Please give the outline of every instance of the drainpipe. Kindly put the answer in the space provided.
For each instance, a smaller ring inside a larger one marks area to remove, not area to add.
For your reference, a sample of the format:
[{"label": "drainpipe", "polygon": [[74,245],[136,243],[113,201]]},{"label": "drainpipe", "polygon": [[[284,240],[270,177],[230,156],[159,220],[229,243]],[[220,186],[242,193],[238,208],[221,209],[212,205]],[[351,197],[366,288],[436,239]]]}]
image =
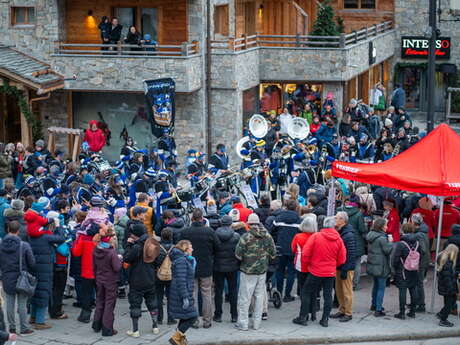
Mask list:
[{"label": "drainpipe", "polygon": [[32,107],[33,103],[37,101],[46,100],[50,98],[51,92],[49,92],[44,96],[30,99],[29,102],[29,107],[30,111],[32,111]]},{"label": "drainpipe", "polygon": [[209,156],[212,152],[212,145],[211,138],[212,128],[211,113],[212,109],[211,104],[211,65],[212,61],[211,52],[211,25],[210,21],[211,11],[211,1],[207,0],[206,3],[206,55],[205,59],[206,89],[206,149]]}]

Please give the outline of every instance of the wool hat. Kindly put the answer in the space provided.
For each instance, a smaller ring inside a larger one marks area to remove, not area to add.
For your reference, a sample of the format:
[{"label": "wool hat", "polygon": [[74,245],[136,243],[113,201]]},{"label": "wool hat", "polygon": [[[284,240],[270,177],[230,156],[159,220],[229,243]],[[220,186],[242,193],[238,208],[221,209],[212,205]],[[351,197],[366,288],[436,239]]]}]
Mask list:
[{"label": "wool hat", "polygon": [[94,178],[91,174],[87,173],[89,174],[85,174],[85,176],[83,178],[82,183],[88,185],[90,185],[94,183],[95,182]]},{"label": "wool hat", "polygon": [[37,212],[41,212],[45,209],[49,207],[50,203],[50,200],[46,197],[40,197],[37,202],[33,202],[31,207],[32,209],[33,210]]},{"label": "wool hat", "polygon": [[97,195],[91,197],[90,201],[90,205],[93,207],[103,207],[105,204],[105,202],[103,198]]},{"label": "wool hat", "polygon": [[221,224],[224,226],[230,226],[233,222],[233,220],[231,216],[225,215],[227,216],[223,216],[221,220]]},{"label": "wool hat", "polygon": [[132,234],[138,237],[140,237],[146,233],[146,229],[144,224],[134,224],[133,226],[132,224],[131,230],[130,228]]},{"label": "wool hat", "polygon": [[385,127],[387,127],[393,125],[393,121],[392,123],[391,119],[386,118],[384,123]]},{"label": "wool hat", "polygon": [[41,147],[43,148],[45,147],[45,143],[44,140],[40,139],[35,142],[35,146]]},{"label": "wool hat", "polygon": [[257,214],[253,213],[249,215],[247,222],[249,224],[260,224],[260,220]]},{"label": "wool hat", "polygon": [[15,210],[20,211],[24,210],[24,201],[20,199],[14,199],[16,200],[12,200],[11,204],[11,208]]},{"label": "wool hat", "polygon": [[237,222],[240,221],[240,214],[239,210],[235,209],[232,209],[229,213],[228,215],[232,218],[233,222]]},{"label": "wool hat", "polygon": [[55,211],[49,211],[46,215],[47,218],[50,219],[59,219],[59,213]]}]

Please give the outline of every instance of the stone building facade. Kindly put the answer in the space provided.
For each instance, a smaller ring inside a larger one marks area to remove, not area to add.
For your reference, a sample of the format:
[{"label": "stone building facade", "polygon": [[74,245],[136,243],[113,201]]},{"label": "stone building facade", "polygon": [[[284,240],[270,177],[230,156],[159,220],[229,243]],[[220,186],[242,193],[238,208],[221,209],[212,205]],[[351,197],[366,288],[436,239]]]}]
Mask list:
[{"label": "stone building facade", "polygon": [[[401,38],[405,36],[412,36],[423,38],[428,28],[428,18],[429,0],[395,0],[395,44],[394,77],[395,81],[402,84],[405,89],[409,99],[409,107],[421,111],[426,111],[426,85],[427,73],[426,68],[427,56],[423,59],[406,58],[402,57]],[[449,1],[438,2],[439,9],[437,24],[441,37],[449,37],[451,42],[450,51],[450,59],[436,59],[437,67],[435,105],[436,112],[444,112],[446,109],[446,90],[453,76],[455,69],[460,69],[460,15],[451,9]]]},{"label": "stone building facade", "polygon": [[[189,43],[194,42],[198,48],[194,54],[143,56],[94,56],[61,53],[56,47],[56,42],[65,42],[67,28],[65,24],[66,4],[69,0],[0,0],[0,43],[11,47],[47,64],[65,79],[64,88],[51,93],[49,99],[39,101],[39,114],[45,128],[51,126],[83,128],[88,119],[95,118],[100,111],[107,121],[119,122],[111,136],[117,141],[122,126],[139,126],[134,117],[136,109],[142,102],[142,80],[170,77],[176,81],[176,126],[175,135],[181,156],[191,147],[205,152],[210,143],[213,149],[221,141],[227,145],[232,158],[236,158],[233,148],[241,137],[247,116],[245,102],[247,94],[255,95],[254,112],[258,110],[257,100],[263,83],[315,83],[321,85],[323,98],[328,92],[333,92],[339,111],[343,108],[350,97],[349,82],[390,60],[398,51],[398,33],[390,29],[378,35],[370,35],[358,42],[335,48],[322,48],[282,46],[255,46],[240,50],[230,49],[212,49],[208,60],[206,43],[207,23],[209,19],[212,39],[216,38],[214,31],[216,6],[228,5],[228,39],[235,39],[236,0],[211,0],[211,17],[207,18],[206,0],[185,0],[187,8],[186,29]],[[35,11],[35,24],[11,26],[11,7],[33,7]],[[369,62],[370,42],[376,51],[375,62]],[[65,136],[57,139],[58,147],[68,149]],[[400,8],[408,6],[415,0],[396,0]],[[116,159],[118,146],[108,148],[112,153],[111,158]],[[417,19],[400,18],[403,13],[396,12],[397,21]],[[210,84],[207,86],[207,67],[210,67]],[[397,23],[401,29],[409,28],[410,24]]]}]

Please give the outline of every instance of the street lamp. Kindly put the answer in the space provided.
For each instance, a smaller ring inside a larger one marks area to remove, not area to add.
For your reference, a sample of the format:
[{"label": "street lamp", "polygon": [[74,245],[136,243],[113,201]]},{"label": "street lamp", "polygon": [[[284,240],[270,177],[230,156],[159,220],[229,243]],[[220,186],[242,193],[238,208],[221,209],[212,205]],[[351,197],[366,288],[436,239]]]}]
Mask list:
[{"label": "street lamp", "polygon": [[427,132],[433,131],[434,125],[434,108],[435,66],[435,62],[436,42],[438,33],[436,26],[436,14],[437,0],[429,0],[429,29],[427,33],[430,33],[429,42],[428,71],[428,87],[427,98],[428,96],[427,105]]}]

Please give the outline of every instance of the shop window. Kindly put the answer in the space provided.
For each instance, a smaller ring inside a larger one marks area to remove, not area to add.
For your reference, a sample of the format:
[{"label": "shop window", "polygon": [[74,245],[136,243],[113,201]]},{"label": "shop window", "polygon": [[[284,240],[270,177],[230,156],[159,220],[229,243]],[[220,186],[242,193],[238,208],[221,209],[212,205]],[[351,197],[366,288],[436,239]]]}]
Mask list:
[{"label": "shop window", "polygon": [[34,25],[35,23],[35,8],[33,7],[11,7],[11,23],[13,26],[26,25]]},{"label": "shop window", "polygon": [[344,0],[344,8],[347,9],[375,9],[376,7],[376,0]]},{"label": "shop window", "polygon": [[229,9],[228,5],[221,5],[219,6],[215,6],[214,9],[214,30],[215,34],[218,34],[224,36],[228,36],[229,34]]}]

